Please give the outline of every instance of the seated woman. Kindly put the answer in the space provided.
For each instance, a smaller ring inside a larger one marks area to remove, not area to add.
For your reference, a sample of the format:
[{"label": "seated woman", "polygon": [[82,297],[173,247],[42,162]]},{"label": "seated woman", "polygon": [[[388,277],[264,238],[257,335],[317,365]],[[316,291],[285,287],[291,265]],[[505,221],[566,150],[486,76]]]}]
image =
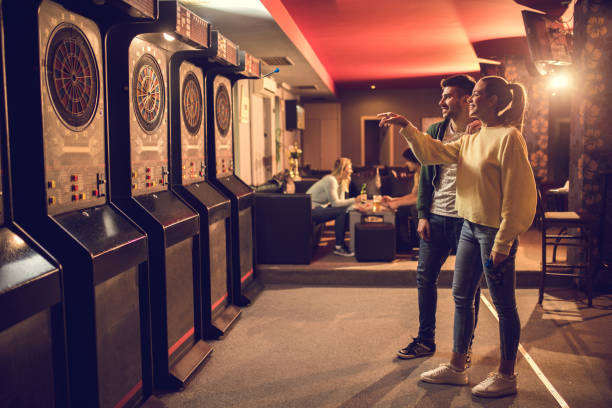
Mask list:
[{"label": "seated woman", "polygon": [[415,221],[417,217],[416,205],[418,192],[420,171],[421,166],[414,154],[410,148],[406,148],[403,152],[402,155],[406,161],[405,165],[409,172],[413,173],[413,186],[410,192],[400,197],[383,196],[383,202],[387,207],[397,210],[396,217],[397,239],[397,253],[410,253],[414,247],[418,246],[419,238],[416,232],[416,225]]},{"label": "seated woman", "polygon": [[347,158],[338,158],[335,163],[331,174],[325,176],[318,181],[309,188],[306,193],[311,195],[312,209],[312,220],[318,224],[334,219],[335,241],[335,245],[334,254],[344,256],[352,256],[355,254],[346,247],[344,242],[345,232],[348,224],[347,220],[348,216],[349,207],[354,206],[358,210],[362,206],[355,205],[358,201],[354,198],[345,199],[353,170],[351,160]]}]

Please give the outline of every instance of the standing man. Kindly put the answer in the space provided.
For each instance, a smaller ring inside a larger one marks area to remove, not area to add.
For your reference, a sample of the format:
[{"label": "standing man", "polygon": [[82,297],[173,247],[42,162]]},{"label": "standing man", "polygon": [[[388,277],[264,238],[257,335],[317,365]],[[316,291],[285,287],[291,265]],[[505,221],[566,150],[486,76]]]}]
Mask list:
[{"label": "standing man", "polygon": [[[456,252],[463,221],[458,215],[455,206],[455,184],[457,164],[421,166],[417,200],[418,222],[417,232],[421,237],[417,270],[417,280],[419,315],[419,329],[417,337],[407,346],[396,353],[400,359],[409,359],[428,356],[434,354],[436,349],[435,338],[436,309],[437,305],[437,283],[440,271],[449,254]],[[469,75],[456,75],[441,81],[442,94],[439,104],[444,120],[431,125],[426,131],[431,137],[446,143],[456,140],[464,135],[469,124],[468,101],[476,81]],[[475,321],[476,323],[479,308],[480,288],[475,295]],[[481,268],[480,259],[475,261],[475,268]],[[467,366],[471,363],[468,351]]]}]

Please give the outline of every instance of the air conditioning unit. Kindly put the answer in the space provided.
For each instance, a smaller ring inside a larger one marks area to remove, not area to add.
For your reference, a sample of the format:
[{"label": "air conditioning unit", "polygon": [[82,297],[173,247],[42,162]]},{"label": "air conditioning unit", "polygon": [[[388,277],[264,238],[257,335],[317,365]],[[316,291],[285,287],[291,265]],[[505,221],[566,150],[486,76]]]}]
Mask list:
[{"label": "air conditioning unit", "polygon": [[261,78],[261,79],[253,81],[253,92],[255,93],[262,94],[266,95],[275,94],[277,89],[277,83],[271,78]]}]

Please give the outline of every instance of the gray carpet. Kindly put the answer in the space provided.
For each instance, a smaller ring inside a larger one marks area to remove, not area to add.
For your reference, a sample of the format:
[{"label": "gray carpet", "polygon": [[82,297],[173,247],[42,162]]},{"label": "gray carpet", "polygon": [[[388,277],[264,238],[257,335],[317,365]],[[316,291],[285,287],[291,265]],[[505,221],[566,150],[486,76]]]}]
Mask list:
[{"label": "gray carpet", "polygon": [[[311,264],[307,265],[282,265],[260,264],[256,265],[256,273],[261,282],[266,284],[340,285],[344,286],[411,287],[416,286],[416,274],[418,249],[413,254],[403,255],[398,255],[393,262],[359,262],[353,257],[341,257],[333,254],[333,230],[328,228],[324,233]],[[541,272],[540,262],[541,256],[541,247],[540,232],[537,228],[533,228],[521,235],[516,259],[517,287],[522,288],[535,288],[540,286]],[[451,287],[455,256],[449,256],[447,260],[442,267],[438,283],[439,287]],[[567,286],[571,279],[555,277],[547,279],[547,287]],[[564,247],[559,247],[558,259],[565,259],[566,252]],[[552,249],[549,247],[549,259],[552,255]]]},{"label": "gray carpet", "polygon": [[[517,366],[520,390],[517,396],[491,400],[472,397],[469,388],[419,383],[419,374],[450,359],[453,305],[449,289],[440,289],[439,296],[437,342],[439,351],[430,358],[404,361],[395,359],[395,351],[410,342],[418,327],[415,288],[295,287],[285,285],[267,287],[250,307],[243,309],[243,315],[224,339],[210,343],[215,348],[211,357],[194,376],[183,391],[160,396],[168,407],[327,407],[331,408],[368,407],[463,407],[470,406],[505,407],[550,407],[559,406],[524,358],[520,357]],[[609,407],[612,400],[610,362],[612,358],[612,299],[604,296],[595,299],[595,308],[588,309],[571,298],[548,294],[543,309],[536,305],[537,289],[518,290],[518,301],[523,331],[522,344],[570,407]],[[492,314],[483,304],[474,347],[474,364],[470,376],[471,387],[495,369],[498,353],[498,325]]]}]

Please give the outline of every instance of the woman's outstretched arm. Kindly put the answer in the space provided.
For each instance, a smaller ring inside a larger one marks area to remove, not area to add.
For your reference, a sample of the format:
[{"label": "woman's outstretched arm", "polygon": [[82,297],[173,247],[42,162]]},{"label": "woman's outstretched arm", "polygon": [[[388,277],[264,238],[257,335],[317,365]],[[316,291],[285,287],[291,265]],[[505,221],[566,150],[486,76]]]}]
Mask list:
[{"label": "woman's outstretched arm", "polygon": [[380,119],[379,127],[387,127],[394,124],[402,127],[400,134],[405,138],[419,161],[422,165],[443,164],[449,164],[456,163],[458,159],[463,137],[451,143],[444,144],[440,141],[433,138],[429,135],[420,131],[408,120],[404,116],[391,112],[377,114]]}]

